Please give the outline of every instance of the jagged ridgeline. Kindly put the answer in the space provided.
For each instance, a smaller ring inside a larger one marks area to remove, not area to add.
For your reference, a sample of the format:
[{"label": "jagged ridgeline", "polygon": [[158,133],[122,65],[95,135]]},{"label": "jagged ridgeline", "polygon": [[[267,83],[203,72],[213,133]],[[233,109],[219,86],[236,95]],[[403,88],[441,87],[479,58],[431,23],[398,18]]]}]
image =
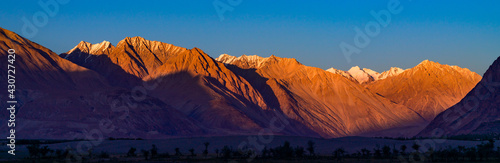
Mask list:
[{"label": "jagged ridgeline", "polygon": [[[402,137],[413,136],[422,130],[435,116],[458,102],[481,80],[480,76],[468,69],[426,61],[410,69],[392,68],[382,74],[366,68],[354,67],[348,71],[333,69],[325,70],[304,65],[292,58],[248,56],[239,57],[223,55],[215,59],[198,48],[188,49],[157,41],[152,41],[139,37],[128,37],[114,45],[106,41],[96,44],[81,42],[68,52],[58,55],[46,48],[0,27],[0,58],[6,58],[8,49],[17,49],[18,93],[20,103],[18,135],[22,138],[72,139],[86,130],[99,129],[100,123],[105,121],[114,125],[117,129],[104,133],[106,137],[120,137],[162,138],[191,136],[254,135],[266,129],[272,129],[270,134],[329,138],[358,135]],[[1,67],[0,76],[5,77],[5,67]]]}]

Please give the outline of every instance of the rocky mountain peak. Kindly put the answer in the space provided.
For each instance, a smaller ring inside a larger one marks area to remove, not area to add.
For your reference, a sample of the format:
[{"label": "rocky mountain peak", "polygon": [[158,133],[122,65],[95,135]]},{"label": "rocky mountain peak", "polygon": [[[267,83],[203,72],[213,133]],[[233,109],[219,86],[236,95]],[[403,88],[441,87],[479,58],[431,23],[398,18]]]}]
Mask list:
[{"label": "rocky mountain peak", "polygon": [[93,55],[109,54],[109,51],[113,49],[115,47],[108,41],[104,41],[100,43],[94,44],[88,42],[82,41],[79,44],[65,54],[70,54],[77,51],[80,53],[81,52]]},{"label": "rocky mountain peak", "polygon": [[366,83],[374,81],[374,78],[368,73],[363,70],[358,66],[355,66],[348,70],[349,74],[351,74],[358,82],[362,84],[362,83]]},{"label": "rocky mountain peak", "polygon": [[300,64],[296,59],[292,58],[283,58],[272,55],[271,56],[266,58],[256,55],[243,55],[239,57],[237,57],[225,54],[223,54],[216,58],[217,61],[227,64],[230,64],[238,66],[238,67],[246,69],[251,68],[260,68],[264,66],[272,64],[281,62],[289,64]]},{"label": "rocky mountain peak", "polygon": [[389,77],[396,76],[400,74],[406,70],[404,70],[398,67],[392,67],[387,71],[385,71],[381,73],[378,79],[379,80],[381,80]]},{"label": "rocky mountain peak", "polygon": [[357,80],[353,77],[352,76],[349,72],[341,70],[336,69],[332,67],[332,68],[327,69],[326,71],[336,74],[340,75],[352,81],[357,82]]},{"label": "rocky mountain peak", "polygon": [[[402,71],[398,68],[392,68],[393,73],[400,73],[392,77],[383,79],[373,83],[368,86],[370,90],[392,100],[393,101],[404,105],[416,111],[428,121],[431,121],[435,116],[461,100],[481,79],[482,77],[471,71],[458,71],[450,65],[442,65],[441,63],[425,60],[415,67]],[[432,96],[435,97],[439,96],[439,99],[428,98]],[[392,72],[383,73],[383,76]]]},{"label": "rocky mountain peak", "polygon": [[437,116],[418,136],[427,136],[427,137],[456,135],[469,134],[496,134],[500,133],[500,118],[499,120],[500,113],[499,109],[500,103],[500,57],[498,57],[485,73],[481,80],[464,98],[454,105]]},{"label": "rocky mountain peak", "polygon": [[361,69],[369,75],[373,77],[375,81],[376,80],[379,78],[380,75],[381,74],[373,70],[366,68]]},{"label": "rocky mountain peak", "polygon": [[440,66],[443,65],[437,62],[426,60],[425,60],[423,61],[416,66],[417,67],[431,68],[432,67]]}]

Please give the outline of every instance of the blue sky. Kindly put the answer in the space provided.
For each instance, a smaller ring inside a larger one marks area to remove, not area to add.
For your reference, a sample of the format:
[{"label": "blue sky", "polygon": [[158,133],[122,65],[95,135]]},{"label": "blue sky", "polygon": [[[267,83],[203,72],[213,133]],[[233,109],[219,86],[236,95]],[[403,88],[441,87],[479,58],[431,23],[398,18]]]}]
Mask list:
[{"label": "blue sky", "polygon": [[[66,52],[81,41],[97,43],[107,40],[114,44],[126,37],[140,36],[150,40],[156,40],[188,48],[199,47],[214,58],[223,53],[238,56],[243,54],[266,56],[273,54],[277,56],[293,58],[306,65],[326,69],[332,67],[345,70],[357,65],[381,72],[392,67],[410,68],[427,59],[445,64],[456,65],[468,68],[482,75],[488,67],[500,54],[500,1],[461,1],[399,0],[402,11],[398,14],[391,14],[391,22],[385,27],[381,27],[378,35],[370,38],[370,42],[365,48],[360,48],[361,52],[350,57],[351,61],[347,61],[339,46],[341,41],[354,46],[355,27],[362,29],[370,22],[375,20],[369,11],[387,10],[390,0],[370,1],[348,0],[288,1],[240,0],[217,0],[219,4],[224,4],[233,10],[218,14],[213,4],[215,0],[144,1],[73,1],[59,5],[59,11],[52,16],[47,17],[48,22],[42,23],[37,32],[30,39],[59,53]],[[28,21],[33,22],[33,15],[47,14],[37,2],[5,1],[0,12],[0,26],[24,36],[22,29],[25,24],[22,20],[24,16]],[[43,3],[51,0],[42,0]],[[220,15],[224,17],[222,21]]]}]

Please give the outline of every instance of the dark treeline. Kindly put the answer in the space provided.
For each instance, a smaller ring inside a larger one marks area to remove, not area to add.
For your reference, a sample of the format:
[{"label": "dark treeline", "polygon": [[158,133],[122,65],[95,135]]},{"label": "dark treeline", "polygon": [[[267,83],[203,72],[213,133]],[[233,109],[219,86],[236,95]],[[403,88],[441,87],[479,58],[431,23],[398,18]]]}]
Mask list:
[{"label": "dark treeline", "polygon": [[403,145],[399,146],[379,145],[372,149],[365,148],[349,153],[343,148],[332,149],[330,154],[317,154],[315,142],[309,140],[306,146],[298,146],[286,141],[281,145],[273,148],[265,147],[259,152],[247,147],[237,148],[226,146],[220,149],[209,150],[210,143],[206,142],[202,144],[205,148],[201,151],[197,151],[193,148],[188,148],[182,149],[178,147],[174,148],[174,153],[161,153],[159,148],[153,144],[150,149],[138,149],[131,147],[127,153],[112,155],[108,152],[93,153],[91,149],[82,155],[72,155],[75,153],[74,149],[68,148],[64,150],[59,149],[53,150],[45,146],[41,146],[37,144],[28,145],[29,157],[26,159],[79,159],[90,162],[97,161],[125,161],[129,160],[170,161],[221,160],[229,160],[254,159],[263,161],[270,160],[325,160],[342,161],[346,160],[363,162],[364,161],[378,159],[382,160],[401,161],[449,162],[491,161],[500,161],[500,147],[496,147],[492,138],[488,141],[472,147],[459,146],[453,147],[449,146],[443,149],[425,149],[417,143],[410,146]]},{"label": "dark treeline", "polygon": [[[44,140],[28,139],[18,139],[20,140],[16,140],[16,145],[23,145],[40,144],[52,144],[68,142],[74,141],[76,140]],[[2,143],[2,145],[4,145],[7,143]]]},{"label": "dark treeline", "polygon": [[498,133],[490,133],[486,134],[472,134],[456,135],[452,136],[434,137],[399,137],[395,138],[391,137],[374,137],[377,138],[383,139],[400,140],[408,140],[427,139],[438,139],[457,140],[463,140],[468,141],[466,140],[473,141],[485,141],[493,139],[494,140],[500,140],[500,134]]},{"label": "dark treeline", "polygon": [[491,133],[489,134],[474,134],[464,135],[460,135],[445,137],[446,139],[455,140],[473,140],[478,141],[493,140],[500,140],[500,134],[496,133]]}]

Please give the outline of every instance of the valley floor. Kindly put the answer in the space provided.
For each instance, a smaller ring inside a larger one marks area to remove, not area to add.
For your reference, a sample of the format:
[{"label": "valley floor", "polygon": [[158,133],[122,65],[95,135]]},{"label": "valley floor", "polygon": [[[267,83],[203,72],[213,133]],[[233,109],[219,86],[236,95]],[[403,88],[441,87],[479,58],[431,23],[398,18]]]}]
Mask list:
[{"label": "valley floor", "polygon": [[[412,147],[415,144],[421,144],[420,153],[425,153],[425,157],[438,157],[434,155],[430,155],[429,146],[435,150],[454,149],[460,146],[467,148],[475,147],[488,141],[470,141],[435,139],[397,140],[376,138],[358,137],[349,137],[330,139],[324,139],[303,137],[281,136],[250,136],[199,137],[193,138],[179,138],[159,140],[112,140],[108,139],[100,141],[79,141],[57,142],[49,144],[40,144],[40,148],[46,146],[53,151],[47,153],[45,159],[35,158],[42,162],[52,160],[64,160],[62,159],[55,159],[68,151],[77,157],[81,155],[85,161],[96,162],[104,161],[105,162],[123,161],[127,162],[146,161],[217,162],[226,162],[232,159],[238,162],[328,162],[341,159],[344,162],[385,162],[409,160],[412,153],[417,156]],[[298,157],[293,152],[294,158],[262,158],[262,149],[271,150],[282,146],[287,141],[292,150],[303,146],[302,156]],[[0,150],[0,162],[11,161],[29,161],[30,156],[28,149],[29,144],[18,144],[16,147],[16,156],[14,157],[6,153],[8,149],[3,140]],[[380,154],[384,146],[391,147],[391,154],[394,148],[400,151],[403,145],[407,147],[404,154],[393,155],[385,158],[381,155],[377,156],[376,149],[378,149]],[[150,155],[145,161],[144,151],[150,151],[153,145],[156,146],[158,154],[153,159]],[[308,142],[313,142],[315,156],[309,156]],[[247,149],[257,149],[255,153],[256,157],[241,151],[251,151]],[[456,161],[468,161],[464,154],[463,159],[458,154]],[[207,142],[209,143],[207,157],[203,153]],[[234,153],[228,158],[224,154],[228,149]],[[491,155],[489,161],[497,160],[496,155]],[[133,154],[127,156],[131,148],[136,148]],[[366,149],[372,151],[367,155],[362,151]],[[495,144],[495,150],[500,144],[497,140]],[[341,148],[344,152],[335,154]],[[89,151],[87,147],[92,147]]]}]

